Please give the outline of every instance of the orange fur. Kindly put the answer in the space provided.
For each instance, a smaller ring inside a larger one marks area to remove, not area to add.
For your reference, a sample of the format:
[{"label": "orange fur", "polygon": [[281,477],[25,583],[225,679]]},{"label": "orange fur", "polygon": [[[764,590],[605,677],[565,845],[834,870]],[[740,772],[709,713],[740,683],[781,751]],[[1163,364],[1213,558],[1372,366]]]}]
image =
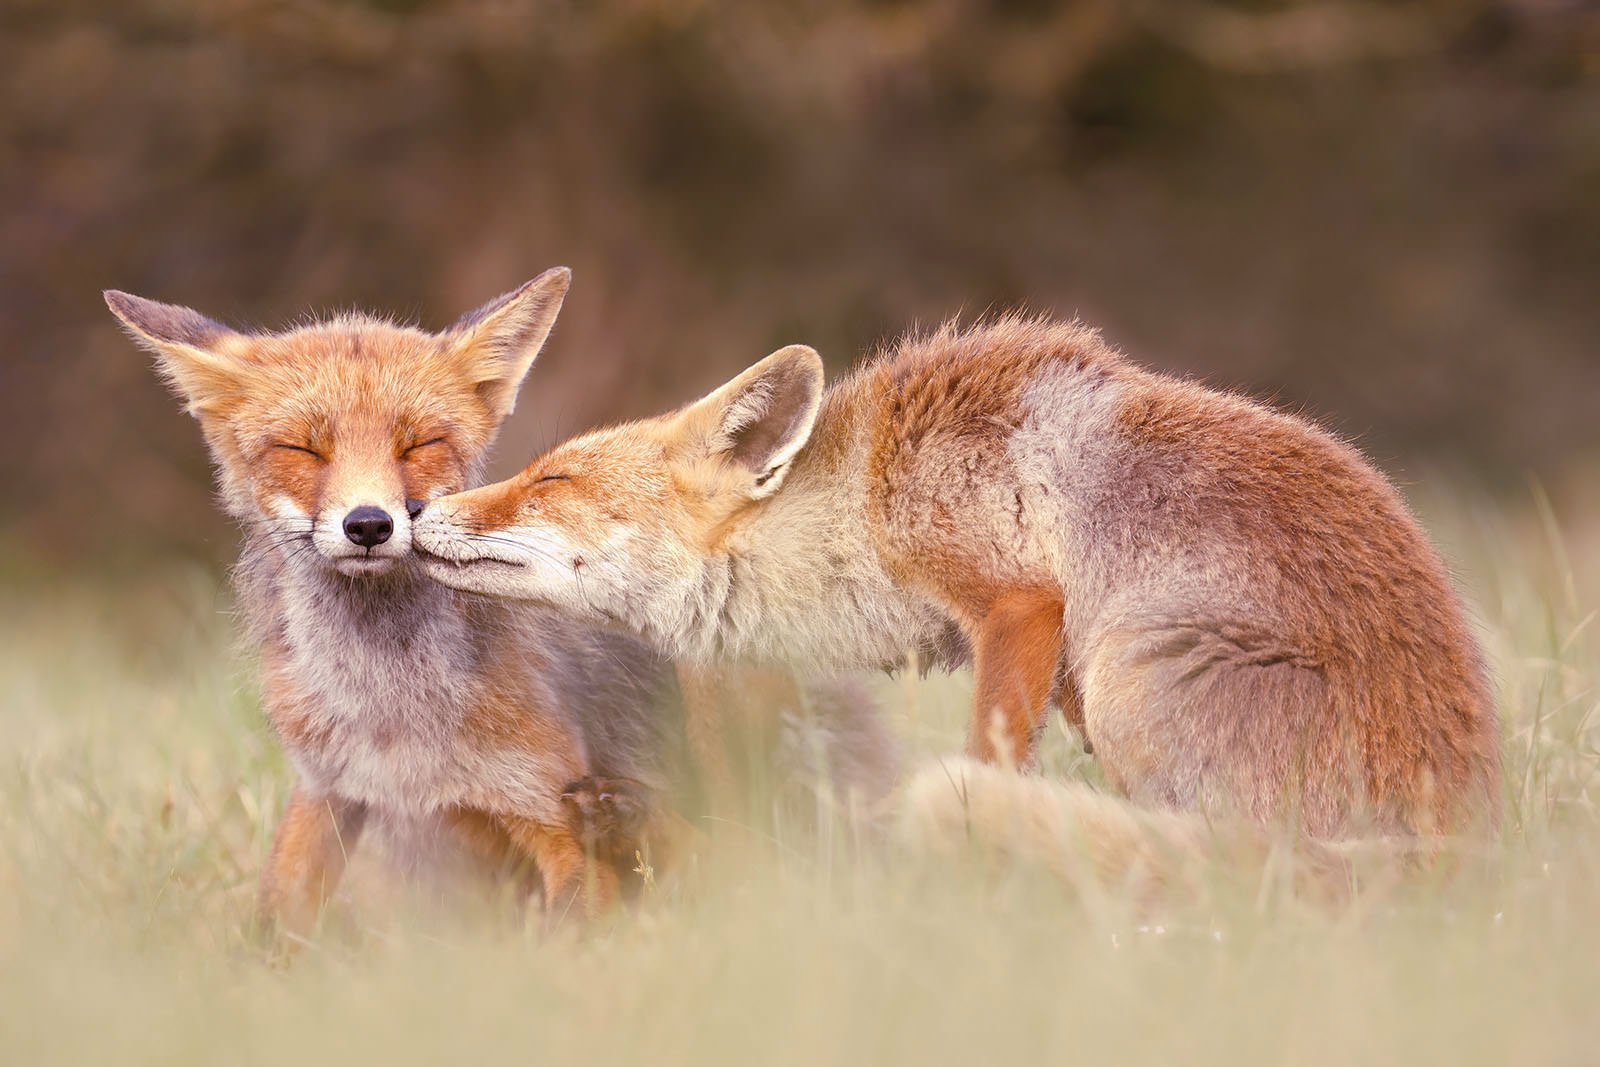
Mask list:
[{"label": "orange fur", "polygon": [[292,794],[279,826],[260,886],[260,914],[283,933],[297,940],[310,936],[325,898],[333,892],[359,839],[366,817],[365,807],[333,797],[315,796],[298,787]]},{"label": "orange fur", "polygon": [[1018,766],[1031,758],[1055,682],[1063,648],[1061,595],[1046,591],[1020,591],[997,596],[974,626],[974,708],[966,750],[982,760]]},{"label": "orange fur", "polygon": [[593,863],[582,839],[567,826],[556,826],[508,816],[502,824],[513,842],[534,860],[541,875],[547,917],[557,924],[573,916],[593,920],[611,907],[619,896],[620,876],[617,866],[606,862]]}]

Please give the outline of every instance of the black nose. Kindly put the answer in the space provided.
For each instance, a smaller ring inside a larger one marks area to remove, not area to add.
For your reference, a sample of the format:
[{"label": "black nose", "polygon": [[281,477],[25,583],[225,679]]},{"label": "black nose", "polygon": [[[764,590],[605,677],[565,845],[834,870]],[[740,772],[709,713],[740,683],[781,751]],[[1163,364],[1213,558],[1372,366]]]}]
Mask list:
[{"label": "black nose", "polygon": [[389,514],[379,508],[368,505],[358,507],[349,512],[343,522],[343,527],[348,539],[356,544],[367,548],[371,548],[386,542],[393,532],[393,523]]}]

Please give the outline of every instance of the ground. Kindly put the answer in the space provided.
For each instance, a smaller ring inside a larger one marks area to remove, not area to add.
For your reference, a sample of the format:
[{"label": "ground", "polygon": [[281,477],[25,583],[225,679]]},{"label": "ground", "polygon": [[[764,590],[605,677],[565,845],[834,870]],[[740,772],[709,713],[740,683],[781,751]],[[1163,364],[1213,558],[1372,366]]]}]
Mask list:
[{"label": "ground", "polygon": [[[385,879],[370,861],[327,929],[287,967],[272,963],[247,935],[252,892],[290,776],[260,715],[247,661],[231,652],[235,628],[220,576],[205,566],[160,565],[115,581],[47,573],[0,556],[6,608],[0,626],[0,1047],[8,1063],[457,1063],[712,1064],[1170,1062],[1194,1063],[1591,1063],[1600,1044],[1600,825],[1595,781],[1600,765],[1600,661],[1593,609],[1599,602],[1600,530],[1559,529],[1534,493],[1531,504],[1442,496],[1424,512],[1476,606],[1501,685],[1506,777],[1504,838],[1457,875],[1365,897],[1332,914],[1261,888],[1137,915],[1110,894],[1086,900],[1040,872],[1000,867],[982,856],[938,861],[825,822],[820,832],[781,817],[712,826],[702,868],[647,893],[641,906],[583,941],[500,920],[426,918],[361,895]],[[968,677],[876,682],[894,724],[920,760],[960,746]],[[1093,767],[1058,726],[1046,741],[1047,774],[1093,778]]]}]

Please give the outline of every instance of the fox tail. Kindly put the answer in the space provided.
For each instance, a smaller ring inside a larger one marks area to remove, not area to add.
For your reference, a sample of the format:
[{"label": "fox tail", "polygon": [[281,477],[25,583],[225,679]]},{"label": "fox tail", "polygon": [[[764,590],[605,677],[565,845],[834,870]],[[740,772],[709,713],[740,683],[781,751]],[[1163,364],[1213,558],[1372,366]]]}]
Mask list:
[{"label": "fox tail", "polygon": [[1082,893],[1111,892],[1141,908],[1180,896],[1195,897],[1215,887],[1219,871],[1249,879],[1252,886],[1276,885],[1303,897],[1335,905],[1348,898],[1355,876],[1348,853],[1338,846],[1300,838],[1288,839],[1252,822],[1211,820],[1200,814],[1147,809],[1084,784],[1050,780],[960,758],[945,758],[912,774],[902,793],[897,819],[898,837],[911,851],[938,854],[973,853],[1046,870]]}]

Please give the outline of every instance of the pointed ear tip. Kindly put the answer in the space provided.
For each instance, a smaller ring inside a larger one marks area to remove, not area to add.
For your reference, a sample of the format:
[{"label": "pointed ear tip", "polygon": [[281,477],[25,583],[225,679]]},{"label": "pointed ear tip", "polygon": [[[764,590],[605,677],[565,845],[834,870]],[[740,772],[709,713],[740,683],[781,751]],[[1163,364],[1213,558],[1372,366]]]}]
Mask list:
[{"label": "pointed ear tip", "polygon": [[557,288],[564,292],[570,287],[573,271],[565,265],[552,268],[542,273],[533,284]]},{"label": "pointed ear tip", "polygon": [[770,357],[773,361],[804,366],[820,377],[825,371],[824,363],[819,353],[812,347],[802,344],[793,344],[780,349]]},{"label": "pointed ear tip", "polygon": [[125,327],[136,332],[143,332],[138,323],[141,316],[141,306],[147,306],[150,302],[128,293],[113,289],[102,290],[102,296],[108,308]]}]

